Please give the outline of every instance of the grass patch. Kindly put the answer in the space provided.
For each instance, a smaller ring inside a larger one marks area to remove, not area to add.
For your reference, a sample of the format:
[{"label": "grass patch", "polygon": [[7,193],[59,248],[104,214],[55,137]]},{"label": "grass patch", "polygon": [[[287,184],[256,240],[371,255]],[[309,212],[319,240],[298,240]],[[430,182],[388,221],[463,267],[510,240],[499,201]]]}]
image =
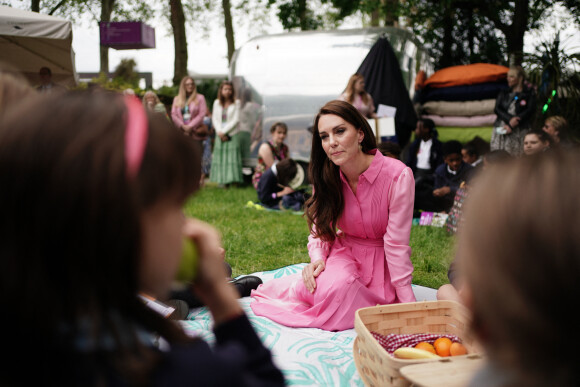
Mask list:
[{"label": "grass patch", "polygon": [[[252,186],[223,189],[211,184],[206,184],[185,206],[185,213],[211,224],[221,232],[227,260],[233,268],[233,276],[278,268],[296,263],[309,262],[308,252],[306,247],[308,234],[306,218],[288,211],[278,212],[256,210],[245,206],[247,202],[257,200],[256,192]],[[413,283],[420,285],[436,288],[447,282],[447,269],[453,254],[455,238],[446,234],[445,229],[425,226],[413,226],[411,232],[412,261],[415,268]]]}]

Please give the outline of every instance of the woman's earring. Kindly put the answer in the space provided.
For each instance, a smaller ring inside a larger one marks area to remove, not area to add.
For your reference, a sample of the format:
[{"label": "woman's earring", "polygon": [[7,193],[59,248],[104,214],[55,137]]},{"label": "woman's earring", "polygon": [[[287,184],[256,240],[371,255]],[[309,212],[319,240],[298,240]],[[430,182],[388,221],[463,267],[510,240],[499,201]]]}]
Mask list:
[{"label": "woman's earring", "polygon": [[359,150],[363,151],[362,150],[362,142],[359,142]]}]

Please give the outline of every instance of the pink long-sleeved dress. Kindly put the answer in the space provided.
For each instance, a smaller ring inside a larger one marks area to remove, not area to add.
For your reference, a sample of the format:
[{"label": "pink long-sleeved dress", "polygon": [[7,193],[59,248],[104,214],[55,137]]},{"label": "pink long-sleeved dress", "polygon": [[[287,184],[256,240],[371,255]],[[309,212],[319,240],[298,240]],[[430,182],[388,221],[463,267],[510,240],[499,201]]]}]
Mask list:
[{"label": "pink long-sleeved dress", "polygon": [[300,273],[266,282],[251,293],[253,300],[251,307],[256,315],[267,317],[283,325],[294,327],[313,327],[334,331],[353,328],[355,311],[359,308],[384,304],[416,301],[411,287],[413,266],[410,260],[411,249],[409,243],[414,197],[414,181],[412,171],[398,160],[384,156],[373,149],[375,156],[370,166],[359,178],[356,197],[341,172],[342,188],[346,206],[339,221],[339,235],[334,242],[324,242],[310,234],[308,248],[311,263],[320,259],[325,260],[326,268],[316,279],[317,288],[312,294],[306,289]]}]

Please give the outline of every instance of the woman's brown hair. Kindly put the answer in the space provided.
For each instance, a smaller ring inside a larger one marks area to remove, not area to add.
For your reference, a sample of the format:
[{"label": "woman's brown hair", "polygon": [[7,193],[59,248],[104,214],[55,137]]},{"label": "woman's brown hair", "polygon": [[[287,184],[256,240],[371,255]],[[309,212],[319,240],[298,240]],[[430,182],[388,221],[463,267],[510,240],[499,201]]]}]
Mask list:
[{"label": "woman's brown hair", "polygon": [[[221,106],[225,106],[226,102],[231,102],[232,104],[235,100],[235,91],[233,83],[230,81],[222,81],[222,82],[219,87],[217,96],[220,104]],[[222,93],[223,87],[225,86],[227,85],[231,86],[232,90],[232,92],[231,96],[227,99],[226,98]]]},{"label": "woman's brown hair", "polygon": [[[1,316],[3,326],[11,333],[6,344],[17,362],[26,362],[31,348],[35,348],[35,366],[47,381],[61,381],[72,373],[89,381],[103,377],[110,364],[131,381],[150,380],[148,373],[158,359],[156,352],[136,335],[138,329],[157,333],[170,342],[187,340],[185,334],[175,325],[147,307],[138,299],[141,250],[141,212],[163,200],[183,201],[197,189],[200,176],[200,156],[185,137],[179,134],[164,117],[148,112],[148,137],[143,160],[136,178],[127,178],[125,158],[125,138],[127,113],[122,96],[116,94],[71,92],[55,98],[46,98],[25,102],[3,117],[0,124],[0,254],[4,265],[0,275],[0,296],[3,310],[11,314]],[[40,316],[43,322],[39,325],[32,316]]]},{"label": "woman's brown hair", "polygon": [[309,166],[309,180],[313,185],[313,194],[304,205],[309,227],[315,235],[325,241],[333,241],[336,236],[336,228],[344,207],[344,201],[339,169],[327,156],[322,146],[322,142],[318,132],[319,118],[324,115],[337,115],[365,134],[361,144],[363,153],[367,153],[376,148],[376,138],[366,119],[348,102],[334,100],[327,103],[321,108],[314,121],[311,154]]},{"label": "woman's brown hair", "polygon": [[571,336],[576,332],[578,324],[572,312],[580,297],[578,282],[580,275],[580,207],[578,203],[580,192],[580,155],[576,152],[550,151],[496,165],[485,171],[475,184],[466,202],[465,227],[459,232],[458,261],[470,294],[468,302],[473,312],[473,329],[482,341],[489,359],[515,375],[514,385],[537,386],[552,385],[565,386],[577,384],[580,379],[580,353],[571,342]]},{"label": "woman's brown hair", "polygon": [[[360,73],[355,73],[350,77],[345,90],[346,98],[347,102],[352,104],[354,100],[355,96],[355,86],[356,82],[360,80],[364,80],[364,78]],[[360,95],[364,103],[368,104],[369,100],[367,91],[363,91]]]}]

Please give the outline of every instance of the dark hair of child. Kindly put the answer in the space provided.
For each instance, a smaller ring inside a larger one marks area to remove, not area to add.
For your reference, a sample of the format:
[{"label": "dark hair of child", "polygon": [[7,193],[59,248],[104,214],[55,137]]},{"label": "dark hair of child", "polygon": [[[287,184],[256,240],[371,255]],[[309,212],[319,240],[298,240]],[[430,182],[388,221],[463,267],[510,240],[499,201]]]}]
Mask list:
[{"label": "dark hair of child", "polygon": [[457,154],[461,155],[462,146],[460,142],[456,140],[451,140],[446,142],[445,142],[442,147],[442,153],[444,157],[453,154]]},{"label": "dark hair of child", "polygon": [[4,265],[0,272],[1,326],[6,335],[4,345],[14,364],[32,364],[33,372],[23,372],[7,366],[3,372],[2,383],[27,385],[34,380],[53,385],[64,385],[85,380],[87,386],[108,378],[111,367],[126,379],[140,384],[151,381],[150,373],[158,364],[160,353],[144,343],[136,332],[156,332],[170,343],[191,341],[177,325],[149,308],[136,296],[140,290],[139,270],[142,253],[141,213],[162,201],[182,202],[198,188],[200,177],[200,156],[190,141],[176,131],[164,116],[147,111],[148,137],[140,166],[133,179],[128,174],[125,144],[127,108],[119,94],[69,92],[57,98],[25,101],[3,117],[0,123],[0,253]]},{"label": "dark hair of child", "polygon": [[276,164],[277,176],[278,183],[284,186],[288,186],[289,182],[296,176],[297,171],[297,167],[296,162],[292,159],[288,158],[280,161]]},{"label": "dark hair of child", "polygon": [[378,144],[377,148],[384,156],[391,157],[396,159],[400,159],[401,149],[400,145],[397,143],[390,141],[386,141]]}]

